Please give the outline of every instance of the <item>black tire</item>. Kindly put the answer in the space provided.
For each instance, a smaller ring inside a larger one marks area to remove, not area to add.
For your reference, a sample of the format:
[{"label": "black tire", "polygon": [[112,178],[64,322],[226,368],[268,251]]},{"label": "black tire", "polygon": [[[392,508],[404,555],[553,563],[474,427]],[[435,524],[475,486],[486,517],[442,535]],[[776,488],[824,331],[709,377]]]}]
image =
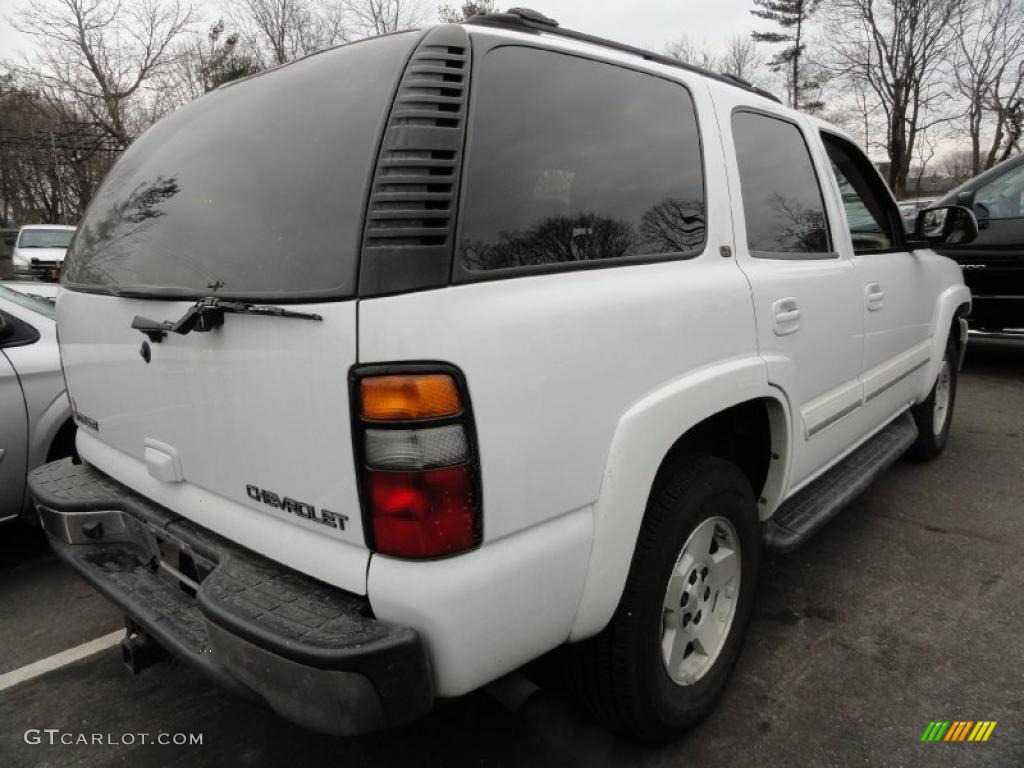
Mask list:
[{"label": "black tire", "polygon": [[[918,405],[911,407],[911,412],[918,429],[918,437],[906,454],[916,461],[929,461],[940,455],[945,448],[952,422],[956,398],[958,378],[958,351],[952,336],[947,341],[943,359],[944,364],[928,397]],[[944,422],[940,430],[935,431],[935,415],[938,392],[943,377],[948,371],[948,401],[943,413]]]},{"label": "black tire", "polygon": [[[730,462],[707,456],[690,456],[662,475],[649,500],[624,592],[611,622],[598,636],[568,648],[570,684],[589,711],[608,728],[643,742],[660,743],[671,739],[706,716],[720,695],[741,652],[752,610],[761,554],[761,535],[754,496],[746,476]],[[690,685],[679,685],[669,676],[661,651],[663,604],[669,579],[685,543],[703,521],[721,516],[731,523],[739,543],[740,578],[735,611],[720,652],[701,677]]]}]

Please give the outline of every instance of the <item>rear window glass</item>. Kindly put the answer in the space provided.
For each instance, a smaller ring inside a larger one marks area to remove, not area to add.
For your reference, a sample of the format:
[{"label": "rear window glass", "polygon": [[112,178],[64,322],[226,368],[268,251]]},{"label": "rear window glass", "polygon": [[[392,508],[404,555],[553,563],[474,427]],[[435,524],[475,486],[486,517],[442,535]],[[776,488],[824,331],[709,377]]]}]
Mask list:
[{"label": "rear window glass", "polygon": [[161,120],[132,145],[105,180],[81,224],[64,272],[66,287],[124,294],[188,297],[212,295],[241,299],[314,299],[353,295],[366,193],[381,130],[395,83],[419,34],[409,33],[360,42],[321,53],[212,92]]},{"label": "rear window glass", "polygon": [[488,54],[480,63],[464,184],[462,226],[459,247],[462,266],[469,270],[492,270],[672,255],[696,255],[703,247],[706,225],[700,140],[691,96],[682,85],[619,67],[557,53],[518,47],[501,47]]}]

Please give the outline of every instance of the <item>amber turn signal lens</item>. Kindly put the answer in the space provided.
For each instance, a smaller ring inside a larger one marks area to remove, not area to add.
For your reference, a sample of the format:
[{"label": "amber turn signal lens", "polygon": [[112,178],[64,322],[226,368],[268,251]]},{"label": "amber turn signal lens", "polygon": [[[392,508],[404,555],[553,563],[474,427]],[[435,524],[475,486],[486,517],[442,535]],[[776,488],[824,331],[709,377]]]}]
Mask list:
[{"label": "amber turn signal lens", "polygon": [[453,378],[445,374],[428,374],[424,375],[403,375],[367,377],[360,382],[362,418],[373,420],[408,420],[434,418],[455,415],[461,412],[462,408],[457,386]]}]

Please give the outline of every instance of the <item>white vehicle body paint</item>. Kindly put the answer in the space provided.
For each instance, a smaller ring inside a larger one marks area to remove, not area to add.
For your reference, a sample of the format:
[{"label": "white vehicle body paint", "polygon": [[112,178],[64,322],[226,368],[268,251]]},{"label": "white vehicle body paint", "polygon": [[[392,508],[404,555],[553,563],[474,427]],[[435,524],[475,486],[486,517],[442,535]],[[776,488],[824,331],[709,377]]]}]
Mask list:
[{"label": "white vehicle body paint", "polygon": [[[323,322],[231,316],[217,330],[148,342],[150,361],[143,360],[144,336],[131,327],[134,316],[173,321],[192,303],[68,291],[58,303],[64,366],[77,411],[99,427],[80,430],[78,448],[86,461],[162,506],[289,568],[351,593],[366,595],[377,620],[416,629],[425,645],[437,694],[458,695],[488,683],[563,643],[588,638],[605,627],[619,603],[654,478],[675,444],[700,423],[746,403],[763,407],[770,425],[770,449],[763,486],[755,489],[761,520],[913,405],[928,397],[950,332],[971,300],[955,264],[927,249],[855,254],[842,198],[821,135],[841,132],[750,91],[608,47],[495,27],[485,33],[509,46],[533,46],[637,70],[686,86],[695,107],[701,137],[706,221],[705,247],[693,257],[485,280],[355,299],[291,304],[289,309],[320,314]],[[382,556],[367,547],[351,427],[350,368],[400,362],[440,361],[457,367],[466,378],[478,443],[482,494],[482,542],[470,552],[425,562]],[[766,259],[750,251],[731,118],[744,109],[779,118],[800,129],[820,183],[833,253],[822,259]],[[251,498],[246,487],[255,483],[347,516],[345,530],[327,529]]]}]

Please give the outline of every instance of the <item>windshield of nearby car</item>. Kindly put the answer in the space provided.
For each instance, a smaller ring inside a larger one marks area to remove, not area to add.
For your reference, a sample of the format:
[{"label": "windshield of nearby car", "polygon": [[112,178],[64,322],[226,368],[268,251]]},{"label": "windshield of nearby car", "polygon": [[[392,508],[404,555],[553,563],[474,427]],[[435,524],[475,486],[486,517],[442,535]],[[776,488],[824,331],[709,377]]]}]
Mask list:
[{"label": "windshield of nearby car", "polygon": [[992,219],[1017,218],[1024,216],[1024,165],[1019,165],[1014,169],[998,177],[978,190],[975,196],[975,206],[982,215]]},{"label": "windshield of nearby car", "polygon": [[7,301],[30,310],[51,319],[55,319],[55,300],[46,297],[32,294],[30,286],[26,286],[25,293],[16,291],[0,284],[0,301]]},{"label": "windshield of nearby car", "polygon": [[21,232],[17,247],[22,248],[67,248],[74,233],[74,229],[26,229]]}]

